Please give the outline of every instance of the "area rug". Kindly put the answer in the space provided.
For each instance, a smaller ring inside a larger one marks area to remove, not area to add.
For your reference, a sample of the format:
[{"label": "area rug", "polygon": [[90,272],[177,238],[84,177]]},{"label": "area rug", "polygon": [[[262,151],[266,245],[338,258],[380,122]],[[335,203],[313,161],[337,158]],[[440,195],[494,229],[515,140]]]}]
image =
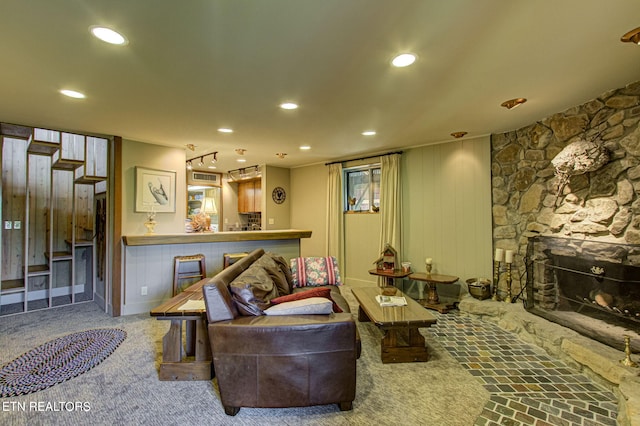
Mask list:
[{"label": "area rug", "polygon": [[33,393],[70,379],[84,373],[102,362],[126,339],[126,332],[119,329],[93,329],[67,335],[48,342],[29,351],[0,368],[0,397],[8,397]]}]

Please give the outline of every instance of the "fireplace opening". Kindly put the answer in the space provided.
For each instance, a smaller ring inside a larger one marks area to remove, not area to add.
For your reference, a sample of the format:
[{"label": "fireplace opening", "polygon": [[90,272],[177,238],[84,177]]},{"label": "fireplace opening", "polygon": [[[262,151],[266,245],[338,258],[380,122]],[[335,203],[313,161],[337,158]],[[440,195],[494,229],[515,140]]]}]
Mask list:
[{"label": "fireplace opening", "polygon": [[527,290],[528,298],[526,306],[530,312],[572,329],[582,334],[620,350],[624,350],[624,336],[630,336],[632,353],[640,352],[640,266],[634,263],[640,259],[640,246],[542,236],[529,238],[527,258]]}]

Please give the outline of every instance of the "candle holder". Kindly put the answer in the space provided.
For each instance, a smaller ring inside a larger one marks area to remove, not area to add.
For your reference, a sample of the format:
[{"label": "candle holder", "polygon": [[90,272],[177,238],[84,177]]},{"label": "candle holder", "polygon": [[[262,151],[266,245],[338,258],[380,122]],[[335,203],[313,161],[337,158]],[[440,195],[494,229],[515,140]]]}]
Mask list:
[{"label": "candle holder", "polygon": [[508,303],[512,303],[512,277],[511,268],[512,264],[510,263],[506,263],[506,269],[507,277],[506,281],[507,285],[507,294],[504,300],[504,302]]},{"label": "candle holder", "polygon": [[427,275],[431,275],[432,268],[432,264],[426,263],[428,264],[425,264],[426,273]]},{"label": "candle holder", "polygon": [[499,299],[497,293],[499,278],[500,262],[498,261],[494,261],[494,278],[493,293],[492,300],[495,301],[499,301]]},{"label": "candle holder", "polygon": [[625,366],[632,367],[638,367],[638,364],[631,360],[630,337],[629,335],[624,335],[625,349],[625,355],[626,355],[625,359],[621,360],[619,362]]}]

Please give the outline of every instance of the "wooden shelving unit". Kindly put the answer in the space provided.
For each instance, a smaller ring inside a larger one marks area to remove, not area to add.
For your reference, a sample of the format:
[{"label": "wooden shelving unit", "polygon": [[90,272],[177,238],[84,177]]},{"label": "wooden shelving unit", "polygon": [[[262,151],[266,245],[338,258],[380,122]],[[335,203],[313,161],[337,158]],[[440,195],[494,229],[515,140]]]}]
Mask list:
[{"label": "wooden shelving unit", "polygon": [[0,316],[92,300],[96,277],[94,234],[96,193],[106,193],[108,139],[45,129],[31,128],[0,123],[2,187],[2,228],[0,263],[2,267],[2,278],[0,282]]}]

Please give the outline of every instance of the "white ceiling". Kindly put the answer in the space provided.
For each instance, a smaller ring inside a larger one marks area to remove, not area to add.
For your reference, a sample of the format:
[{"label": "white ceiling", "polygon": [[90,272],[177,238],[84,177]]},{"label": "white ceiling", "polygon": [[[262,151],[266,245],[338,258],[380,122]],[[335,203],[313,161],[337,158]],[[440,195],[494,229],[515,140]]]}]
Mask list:
[{"label": "white ceiling", "polygon": [[[2,0],[0,7],[0,121],[12,123],[121,136],[127,140],[180,147],[196,144],[196,152],[186,152],[187,158],[218,150],[219,172],[239,168],[235,148],[246,148],[246,165],[263,164],[291,167],[452,140],[450,132],[467,131],[467,138],[517,129],[640,79],[640,46],[620,42],[621,35],[640,25],[640,0],[305,0]],[[91,25],[106,25],[123,33],[130,41],[126,47],[110,46],[90,36]],[[419,55],[415,65],[400,69],[389,66],[392,56],[407,50]],[[510,111],[499,106],[505,100],[518,97],[528,98],[527,104]],[[67,99],[57,92],[67,87],[87,94],[84,100]],[[297,111],[283,111],[277,106],[287,99],[301,104]],[[372,138],[359,134],[369,128],[379,132]],[[218,127],[233,127],[234,134],[220,134]],[[303,143],[313,147],[308,152],[298,150]],[[277,159],[276,152],[288,153],[284,160]]]}]

